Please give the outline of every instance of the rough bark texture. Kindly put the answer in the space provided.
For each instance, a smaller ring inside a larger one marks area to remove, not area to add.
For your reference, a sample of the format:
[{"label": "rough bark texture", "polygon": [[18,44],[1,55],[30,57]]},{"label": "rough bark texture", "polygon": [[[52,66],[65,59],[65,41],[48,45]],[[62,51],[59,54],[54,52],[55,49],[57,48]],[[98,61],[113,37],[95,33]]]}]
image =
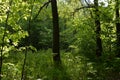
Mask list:
[{"label": "rough bark texture", "polygon": [[116,29],[117,41],[116,39],[117,44],[116,53],[117,51],[117,56],[120,57],[120,25],[119,16],[120,18],[119,9],[119,2],[120,4],[119,0],[116,0],[116,8],[115,6],[116,10]]},{"label": "rough bark texture", "polygon": [[100,17],[99,12],[98,6],[99,8],[98,4],[98,0],[94,0],[95,10],[95,20],[96,34],[96,54],[99,58],[102,54],[102,42],[100,36],[101,28],[100,24],[101,26],[99,18]]},{"label": "rough bark texture", "polygon": [[53,60],[55,64],[55,65],[59,65],[61,62],[60,57],[59,44],[59,25],[58,16],[57,5],[57,1],[55,0],[51,0],[52,11],[53,21]]}]

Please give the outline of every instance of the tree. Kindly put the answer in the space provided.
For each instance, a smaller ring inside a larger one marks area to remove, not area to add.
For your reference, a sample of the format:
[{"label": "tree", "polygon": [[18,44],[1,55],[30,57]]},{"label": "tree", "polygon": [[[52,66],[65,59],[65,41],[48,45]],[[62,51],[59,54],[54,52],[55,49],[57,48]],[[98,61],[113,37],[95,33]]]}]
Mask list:
[{"label": "tree", "polygon": [[98,18],[100,18],[99,9],[98,0],[94,0],[95,9],[94,13],[95,11],[95,20],[96,34],[96,54],[98,57],[102,55],[102,44],[100,36],[102,35],[100,35],[101,29],[100,19]]},{"label": "tree", "polygon": [[116,29],[117,41],[116,39],[117,45],[117,56],[120,56],[120,25],[119,16],[120,18],[119,9],[119,0],[115,0],[116,2],[115,11],[116,9],[116,16],[115,14],[116,18]]},{"label": "tree", "polygon": [[[5,26],[5,28],[3,32],[2,41],[2,43],[0,51],[0,80],[2,80],[2,72],[3,60],[3,55],[5,43],[5,38],[7,34],[8,21],[10,14],[10,10],[7,10],[6,13],[7,17],[6,15],[5,24],[4,28]],[[9,1],[9,9],[11,7],[12,1]]]},{"label": "tree", "polygon": [[61,62],[60,56],[59,43],[59,25],[58,14],[57,5],[57,1],[55,0],[51,0],[52,11],[53,23],[53,60],[55,64],[55,65],[59,65]]}]

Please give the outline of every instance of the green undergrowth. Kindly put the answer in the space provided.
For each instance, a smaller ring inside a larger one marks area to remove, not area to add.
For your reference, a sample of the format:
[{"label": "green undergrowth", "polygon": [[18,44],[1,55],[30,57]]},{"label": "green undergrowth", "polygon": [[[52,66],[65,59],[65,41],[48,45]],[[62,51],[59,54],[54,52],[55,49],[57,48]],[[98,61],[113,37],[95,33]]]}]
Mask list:
[{"label": "green undergrowth", "polygon": [[[27,59],[25,68],[24,77],[25,75],[25,80],[35,80],[39,79],[44,80],[56,80],[53,78],[57,77],[57,80],[109,80],[114,80],[114,77],[108,77],[107,79],[107,76],[111,76],[111,74],[108,74],[113,72],[112,69],[110,71],[108,66],[108,68],[104,65],[108,64],[102,63],[99,64],[94,62],[90,62],[90,60],[84,56],[83,56],[79,54],[69,52],[61,51],[62,67],[61,69],[54,68],[52,57],[52,53],[51,49],[47,50],[41,50],[37,52],[34,52],[34,53],[30,51],[27,52]],[[8,57],[4,58],[4,60],[2,72],[3,72],[2,79],[5,80],[21,80],[21,74],[23,62],[25,54],[25,52],[10,52]],[[117,74],[116,72],[112,75],[116,74],[115,75]]]}]

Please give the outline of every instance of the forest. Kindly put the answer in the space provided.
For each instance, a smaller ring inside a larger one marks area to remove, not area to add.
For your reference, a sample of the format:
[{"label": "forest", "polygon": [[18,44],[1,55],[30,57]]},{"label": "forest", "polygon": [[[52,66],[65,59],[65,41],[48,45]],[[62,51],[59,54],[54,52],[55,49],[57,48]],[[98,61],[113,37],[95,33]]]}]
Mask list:
[{"label": "forest", "polygon": [[120,80],[120,9],[120,0],[0,0],[0,80]]}]

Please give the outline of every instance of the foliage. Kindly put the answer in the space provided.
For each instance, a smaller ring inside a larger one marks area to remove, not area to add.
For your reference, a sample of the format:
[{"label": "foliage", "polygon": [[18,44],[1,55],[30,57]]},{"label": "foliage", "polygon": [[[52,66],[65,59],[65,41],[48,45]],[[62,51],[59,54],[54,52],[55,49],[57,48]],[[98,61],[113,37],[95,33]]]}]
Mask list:
[{"label": "foliage", "polygon": [[[95,55],[96,45],[95,19],[94,8],[82,8],[85,7],[81,4],[80,0],[58,0],[59,25],[60,27],[60,44],[62,64],[62,69],[58,69],[54,67],[51,48],[52,48],[52,34],[53,30],[52,24],[52,20],[51,5],[49,4],[42,8],[42,9],[39,14],[39,12],[40,8],[49,0],[4,0],[0,1],[0,50],[4,49],[3,50],[2,54],[3,58],[3,66],[2,73],[3,71],[2,78],[4,80],[20,80],[21,76],[22,67],[24,60],[25,55],[26,47],[29,47],[29,50],[27,52],[27,59],[25,67],[25,73],[26,80],[34,80],[38,79],[47,80],[53,80],[53,77],[58,76],[60,80],[66,79],[67,80],[116,80],[120,78],[120,67],[119,69],[120,58],[116,56],[116,38],[117,40],[115,23],[119,23],[119,18],[115,20],[115,9],[116,9],[114,0],[107,0],[109,4],[105,7],[104,5],[99,6],[99,13],[100,17],[98,19],[100,20],[101,26],[101,32],[100,32],[102,43],[103,50],[102,52],[102,56],[99,58]],[[10,2],[12,2],[11,4],[10,6]],[[8,14],[9,11],[9,16]],[[7,19],[8,16],[8,21]],[[4,36],[4,41],[3,39]]]},{"label": "foliage", "polygon": [[[102,63],[97,63],[89,61],[89,58],[87,58],[81,55],[75,55],[69,52],[62,51],[61,54],[62,59],[62,63],[64,68],[63,70],[59,70],[55,68],[54,67],[52,59],[51,51],[50,49],[48,50],[42,50],[36,53],[32,53],[31,51],[28,52],[27,61],[25,69],[26,74],[25,75],[27,80],[34,80],[38,79],[47,80],[53,80],[53,76],[59,76],[59,80],[65,79],[66,77],[66,80],[87,80],[106,79],[104,80],[113,79],[117,79],[119,78],[118,71],[119,73],[118,69],[119,69],[117,65],[119,63],[119,59],[107,60],[108,61],[104,60],[103,59]],[[14,52],[10,53],[9,57],[4,60],[5,64],[3,66],[3,72],[4,70],[3,76],[3,80],[10,79],[15,79],[20,80],[20,74],[22,67],[24,56],[24,54],[20,52]],[[96,71],[100,70],[99,71],[99,72]],[[12,56],[12,60],[11,58]]]}]

